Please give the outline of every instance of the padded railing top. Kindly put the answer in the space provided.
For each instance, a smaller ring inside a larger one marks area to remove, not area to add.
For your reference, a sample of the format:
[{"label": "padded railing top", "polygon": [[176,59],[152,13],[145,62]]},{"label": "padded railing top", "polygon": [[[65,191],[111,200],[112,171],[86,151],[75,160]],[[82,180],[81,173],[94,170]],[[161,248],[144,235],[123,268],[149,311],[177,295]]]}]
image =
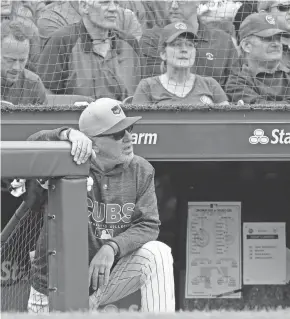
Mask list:
[{"label": "padded railing top", "polygon": [[2,178],[36,178],[51,177],[74,176],[74,177],[81,176],[88,176],[89,170],[89,163],[78,165],[73,161],[73,158],[70,153],[70,143],[66,142],[21,141],[20,141],[1,141],[1,168]]},{"label": "padded railing top", "polygon": [[[195,111],[212,111],[223,112],[234,111],[238,112],[253,111],[277,111],[282,112],[280,111],[290,112],[290,104],[255,104],[239,106],[235,104],[231,104],[227,106],[221,106],[217,105],[209,106],[183,105],[169,105],[164,106],[160,105],[124,105],[123,107],[124,111],[157,112],[162,112],[166,111],[170,112]],[[49,106],[23,105],[13,106],[1,103],[1,113],[22,112],[47,112],[78,111],[82,111],[86,106],[63,105],[53,106]]]}]

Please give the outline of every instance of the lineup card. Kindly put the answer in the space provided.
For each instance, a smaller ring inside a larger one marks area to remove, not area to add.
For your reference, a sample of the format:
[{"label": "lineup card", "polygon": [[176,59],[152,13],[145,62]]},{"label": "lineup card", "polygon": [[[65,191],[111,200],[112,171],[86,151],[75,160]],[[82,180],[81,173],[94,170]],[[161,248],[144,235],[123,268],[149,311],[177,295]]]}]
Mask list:
[{"label": "lineup card", "polygon": [[257,284],[269,285],[286,284],[287,280],[286,279],[286,228],[285,223],[262,223],[257,222],[253,223],[243,223],[243,257],[244,261],[243,276],[244,284],[249,285],[259,285]]},{"label": "lineup card", "polygon": [[[219,296],[221,298],[241,298],[241,292],[233,292],[241,288],[242,283],[241,276],[241,202],[188,202],[188,208],[187,233],[185,298],[215,298]],[[225,294],[222,296],[218,295]]]}]

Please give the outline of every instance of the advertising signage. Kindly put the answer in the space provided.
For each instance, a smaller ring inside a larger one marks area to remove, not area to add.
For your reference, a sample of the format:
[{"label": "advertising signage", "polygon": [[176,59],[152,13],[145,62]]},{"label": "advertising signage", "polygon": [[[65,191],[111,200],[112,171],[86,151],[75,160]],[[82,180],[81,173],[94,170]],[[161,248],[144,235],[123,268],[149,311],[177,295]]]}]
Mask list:
[{"label": "advertising signage", "polygon": [[156,125],[150,124],[137,126],[133,135],[133,141],[136,153],[149,158],[160,160],[170,159],[175,160],[245,160],[290,159],[290,124],[266,123],[268,124],[245,123],[242,125],[228,123],[194,124],[181,123],[170,125]]},{"label": "advertising signage", "polygon": [[[215,111],[207,112],[197,111],[165,112],[147,111],[126,112],[130,116],[142,115],[142,120],[135,125],[132,136],[132,141],[134,145],[135,153],[153,161],[252,161],[277,160],[286,161],[290,160],[290,111],[284,111]],[[3,141],[19,141],[24,140],[30,135],[40,130],[49,129],[65,126],[76,128],[81,111],[77,110],[71,111],[52,111],[42,112],[12,112],[2,113],[1,130]]]}]

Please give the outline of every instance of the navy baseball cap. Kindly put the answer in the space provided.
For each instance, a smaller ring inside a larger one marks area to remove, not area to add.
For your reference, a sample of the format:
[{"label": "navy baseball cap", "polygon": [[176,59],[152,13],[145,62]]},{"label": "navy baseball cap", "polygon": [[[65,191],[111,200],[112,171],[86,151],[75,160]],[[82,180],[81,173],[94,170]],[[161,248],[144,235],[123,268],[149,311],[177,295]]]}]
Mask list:
[{"label": "navy baseball cap", "polygon": [[124,113],[122,109],[122,104],[120,101],[108,98],[101,98],[91,103],[90,103],[82,113],[79,119],[79,130],[85,134],[92,137],[102,135],[104,134],[107,135],[118,133],[126,129],[135,123],[142,118],[141,116],[133,117],[127,117]]},{"label": "navy baseball cap", "polygon": [[197,30],[194,30],[189,24],[182,22],[174,22],[164,27],[161,32],[160,43],[161,45],[170,43],[176,39],[179,35],[184,34],[190,35],[190,36],[196,40],[202,40],[201,38],[197,36]]},{"label": "navy baseball cap", "polygon": [[242,23],[239,30],[240,40],[244,39],[246,37],[251,35],[255,35],[263,37],[269,37],[273,36],[277,34],[285,34],[286,32],[278,28],[277,22],[276,21],[274,17],[270,14],[266,12],[261,12],[259,13],[255,13],[248,16],[246,18]]}]

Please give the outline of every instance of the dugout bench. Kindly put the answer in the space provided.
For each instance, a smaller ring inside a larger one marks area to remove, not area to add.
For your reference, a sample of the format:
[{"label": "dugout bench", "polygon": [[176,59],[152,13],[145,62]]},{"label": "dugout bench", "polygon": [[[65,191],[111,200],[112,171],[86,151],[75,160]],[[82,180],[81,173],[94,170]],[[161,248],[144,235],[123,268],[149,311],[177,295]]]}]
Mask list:
[{"label": "dugout bench", "polygon": [[[241,299],[212,299],[206,298],[186,299],[184,295],[185,286],[186,230],[188,202],[193,201],[198,202],[211,201],[215,202],[238,201],[242,203],[242,222],[284,222],[289,231],[290,217],[289,193],[290,189],[290,108],[286,106],[275,106],[211,107],[169,107],[162,109],[152,107],[136,108],[128,104],[125,108],[127,115],[143,115],[142,120],[134,127],[133,140],[135,153],[148,159],[155,167],[157,174],[169,174],[178,200],[178,204],[174,223],[169,223],[168,229],[161,230],[172,235],[168,243],[172,246],[175,260],[176,298],[178,308],[186,310],[201,309],[237,309],[274,307],[278,306],[289,307],[290,293],[289,285],[268,286],[264,285],[243,287]],[[2,108],[2,141],[22,141],[36,131],[64,126],[77,127],[78,119],[83,107],[52,107],[47,109],[34,107],[8,107]],[[288,230],[285,243],[290,247],[290,235]],[[129,308],[130,302],[124,306],[116,305],[120,308]],[[131,304],[136,305],[135,299]]]}]

